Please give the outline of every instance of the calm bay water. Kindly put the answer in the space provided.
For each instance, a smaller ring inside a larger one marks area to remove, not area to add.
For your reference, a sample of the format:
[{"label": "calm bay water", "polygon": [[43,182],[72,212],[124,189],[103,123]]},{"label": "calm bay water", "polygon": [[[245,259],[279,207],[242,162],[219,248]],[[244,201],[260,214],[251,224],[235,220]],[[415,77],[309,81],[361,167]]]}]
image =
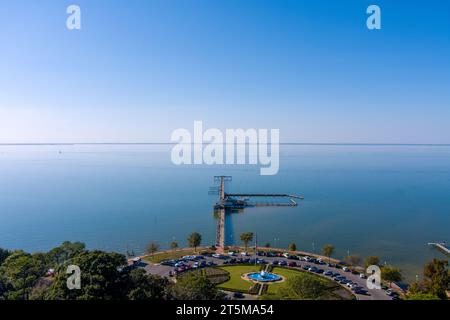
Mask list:
[{"label": "calm bay water", "polygon": [[260,244],[268,242],[277,247],[286,247],[294,241],[301,250],[319,252],[323,245],[329,243],[336,245],[336,257],[344,257],[348,252],[362,256],[377,255],[384,261],[401,267],[408,280],[420,273],[422,264],[434,257],[446,257],[441,253],[426,246],[427,241],[450,241],[450,146],[369,146],[285,145],[280,148],[280,172],[274,176],[259,176],[259,166],[174,166],[170,160],[171,145],[70,145],[64,146],[0,146],[0,247],[32,251],[47,250],[66,240],[85,242],[88,247],[124,252],[128,249],[140,253],[148,242],[155,241],[166,247],[173,239],[185,246],[187,234],[198,230],[203,236],[203,244],[208,245],[214,243],[215,225],[212,207],[216,197],[207,194],[215,175],[233,175],[233,180],[228,187],[233,192],[261,192],[298,194],[306,196],[297,208],[273,207],[248,208],[227,217],[227,243],[238,242],[240,232],[257,231]]}]

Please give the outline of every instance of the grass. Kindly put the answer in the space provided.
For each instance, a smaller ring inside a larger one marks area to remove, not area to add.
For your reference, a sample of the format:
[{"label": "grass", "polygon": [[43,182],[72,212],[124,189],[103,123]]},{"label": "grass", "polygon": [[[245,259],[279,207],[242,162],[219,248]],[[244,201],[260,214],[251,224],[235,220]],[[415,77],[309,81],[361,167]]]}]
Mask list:
[{"label": "grass", "polygon": [[[287,279],[295,277],[315,277],[319,279],[324,282],[327,286],[329,285],[336,286],[334,285],[336,284],[329,280],[323,278],[319,276],[301,271],[299,270],[276,267],[270,272],[272,272],[279,275],[285,277],[283,278]],[[269,294],[274,294],[278,289],[286,287],[286,281],[282,282],[269,284],[268,293]]]},{"label": "grass", "polygon": [[248,265],[239,265],[237,266],[229,266],[219,267],[219,269],[226,270],[230,275],[230,280],[226,281],[217,286],[221,289],[234,291],[247,292],[252,285],[252,283],[241,278],[241,275],[247,273],[252,272],[256,272],[260,271],[260,266]]}]

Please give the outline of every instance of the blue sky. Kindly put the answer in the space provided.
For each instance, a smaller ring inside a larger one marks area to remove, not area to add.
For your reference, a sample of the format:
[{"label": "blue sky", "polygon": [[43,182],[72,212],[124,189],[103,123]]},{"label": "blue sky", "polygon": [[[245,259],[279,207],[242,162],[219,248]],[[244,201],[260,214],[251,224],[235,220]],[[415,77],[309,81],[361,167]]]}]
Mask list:
[{"label": "blue sky", "polygon": [[[192,130],[193,120],[202,120],[205,127],[228,128],[279,128],[281,140],[287,142],[425,143],[450,143],[450,4],[446,1],[368,1],[358,0],[326,1],[274,0],[177,0],[121,1],[103,0],[42,1],[5,0],[0,3],[0,143],[17,142],[152,142],[169,141],[171,132],[180,127]],[[366,7],[377,3],[382,9],[382,30],[372,32],[366,28]],[[66,7],[71,4],[80,5],[82,14],[82,31],[66,30]]]}]

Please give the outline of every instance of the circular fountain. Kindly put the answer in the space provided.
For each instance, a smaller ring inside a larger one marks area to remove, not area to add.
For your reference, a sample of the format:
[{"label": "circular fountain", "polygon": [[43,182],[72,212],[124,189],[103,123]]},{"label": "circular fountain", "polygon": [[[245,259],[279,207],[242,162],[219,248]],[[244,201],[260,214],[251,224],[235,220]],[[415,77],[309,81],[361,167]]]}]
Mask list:
[{"label": "circular fountain", "polygon": [[271,273],[263,271],[259,272],[256,272],[247,274],[247,277],[251,280],[261,282],[273,282],[282,280],[282,277],[276,274]]}]

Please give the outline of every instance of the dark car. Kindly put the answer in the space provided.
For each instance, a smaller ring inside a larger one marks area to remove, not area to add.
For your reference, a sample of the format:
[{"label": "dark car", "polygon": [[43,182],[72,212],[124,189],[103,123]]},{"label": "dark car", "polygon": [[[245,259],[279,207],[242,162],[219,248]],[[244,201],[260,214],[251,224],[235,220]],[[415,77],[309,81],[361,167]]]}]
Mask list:
[{"label": "dark car", "polygon": [[234,292],[233,294],[233,298],[241,299],[245,297],[244,296],[242,293],[238,292]]},{"label": "dark car", "polygon": [[363,289],[358,289],[360,290],[355,290],[354,293],[357,294],[370,296],[369,292],[368,291]]},{"label": "dark car", "polygon": [[280,266],[286,266],[287,264],[288,263],[284,260],[281,260],[279,263]]},{"label": "dark car", "polygon": [[336,264],[330,263],[328,263],[328,267],[330,267],[335,268],[336,266]]},{"label": "dark car", "polygon": [[278,265],[279,263],[279,261],[277,260],[273,260],[272,263],[272,265]]},{"label": "dark car", "polygon": [[324,272],[324,270],[322,269],[317,269],[316,273],[323,274]]},{"label": "dark car", "polygon": [[292,261],[293,262],[289,262],[288,266],[291,267],[296,267],[297,265],[297,263]]},{"label": "dark car", "polygon": [[232,264],[236,263],[237,259],[236,261],[236,258],[231,258],[229,261],[230,264]]},{"label": "dark car", "polygon": [[311,269],[311,266],[310,265],[306,265],[301,268],[304,270],[309,270],[310,267]]}]

